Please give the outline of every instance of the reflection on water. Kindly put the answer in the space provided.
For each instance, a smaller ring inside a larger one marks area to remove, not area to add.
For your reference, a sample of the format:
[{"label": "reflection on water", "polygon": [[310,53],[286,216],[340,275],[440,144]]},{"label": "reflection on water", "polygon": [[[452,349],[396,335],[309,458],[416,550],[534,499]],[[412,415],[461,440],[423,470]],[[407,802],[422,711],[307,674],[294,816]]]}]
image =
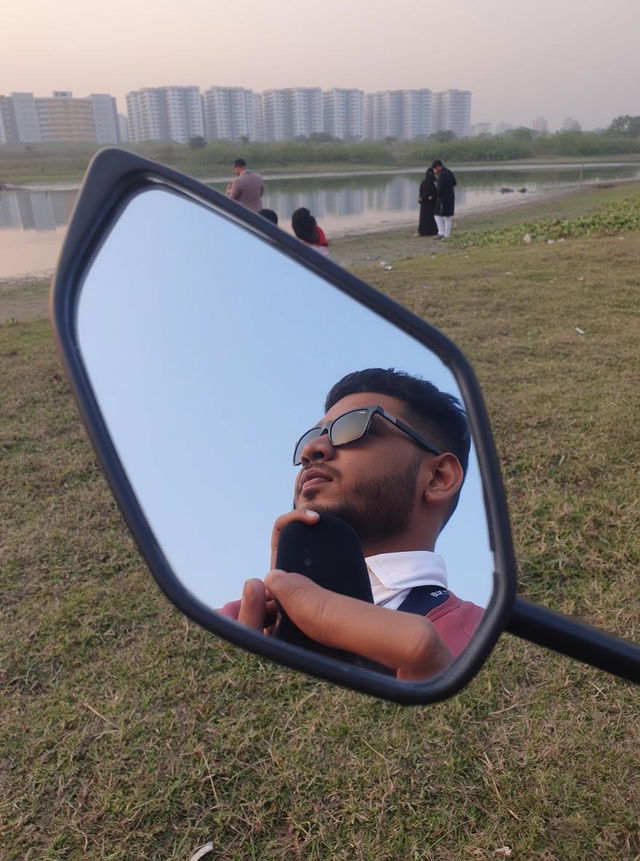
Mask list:
[{"label": "reflection on water", "polygon": [[24,189],[0,191],[0,278],[20,277],[32,273],[46,273],[55,267],[58,255],[77,193],[75,190],[55,191],[32,191]]},{"label": "reflection on water", "polygon": [[[318,218],[329,237],[378,228],[411,224],[418,216],[417,194],[423,172],[411,171],[399,174],[342,175],[328,178],[293,178],[267,181],[264,205],[278,213],[281,228],[289,229],[291,213],[304,205]],[[0,278],[13,277],[53,268],[77,192],[73,190],[38,190],[14,189],[0,191]],[[532,196],[581,183],[592,184],[615,180],[640,178],[640,163],[610,163],[600,164],[502,167],[497,169],[454,167],[458,182],[456,190],[456,214],[461,215],[525,202]],[[213,184],[223,192],[227,183]]]},{"label": "reflection on water", "polygon": [[[273,180],[267,183],[264,204],[277,212],[284,226],[288,227],[291,215],[299,206],[306,206],[320,220],[325,231],[334,236],[357,230],[368,230],[382,225],[407,224],[418,216],[417,195],[423,172],[348,177],[334,177],[330,179]],[[576,165],[553,168],[485,169],[457,167],[456,214],[461,215],[525,202],[531,196],[578,184],[594,184],[613,180],[640,178],[640,164],[621,165]]]},{"label": "reflection on water", "polygon": [[0,228],[20,228],[24,230],[53,230],[68,223],[77,192],[73,190],[57,191],[32,191],[24,189],[0,191]]}]

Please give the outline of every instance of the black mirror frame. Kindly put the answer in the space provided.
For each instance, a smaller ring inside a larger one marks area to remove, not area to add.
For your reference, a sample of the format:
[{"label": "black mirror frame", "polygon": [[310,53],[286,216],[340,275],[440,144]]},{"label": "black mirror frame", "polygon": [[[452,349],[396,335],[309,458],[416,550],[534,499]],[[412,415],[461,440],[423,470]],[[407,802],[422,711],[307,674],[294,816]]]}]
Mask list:
[{"label": "black mirror frame", "polygon": [[[120,149],[104,149],[93,158],[83,182],[59,260],[50,295],[50,315],[60,353],[81,414],[121,512],[156,581],[172,603],[197,624],[237,645],[290,667],[353,689],[402,704],[421,704],[443,700],[461,690],[481,668],[510,617],[516,591],[516,566],[503,484],[488,417],[477,380],[466,358],[456,345],[435,328],[258,215],[190,177]],[[434,352],[454,375],[466,405],[483,484],[485,506],[496,567],[493,594],[480,625],[479,635],[447,671],[425,682],[401,682],[386,676],[331,660],[255,632],[209,609],[185,590],[172,571],[145,518],[114,449],[82,361],[75,329],[77,299],[86,273],[114,222],[132,197],[154,186],[192,200],[226,218],[288,255]]]}]

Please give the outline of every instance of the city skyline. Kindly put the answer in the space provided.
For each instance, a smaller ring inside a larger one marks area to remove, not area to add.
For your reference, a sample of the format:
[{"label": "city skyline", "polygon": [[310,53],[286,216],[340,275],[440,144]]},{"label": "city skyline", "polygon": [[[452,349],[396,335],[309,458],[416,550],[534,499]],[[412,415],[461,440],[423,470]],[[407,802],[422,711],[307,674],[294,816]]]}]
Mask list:
[{"label": "city skyline", "polygon": [[[100,97],[114,99],[118,116],[122,119],[127,119],[130,114],[130,98],[137,93],[149,90],[194,89],[199,90],[206,108],[207,94],[216,91],[243,91],[261,99],[265,93],[299,90],[319,90],[323,97],[332,92],[358,93],[362,94],[365,114],[367,97],[398,92],[418,93],[426,91],[435,96],[450,92],[468,93],[470,97],[472,91],[450,88],[439,93],[426,87],[401,90],[387,89],[374,92],[367,92],[358,88],[344,87],[334,87],[327,89],[318,86],[300,87],[290,86],[261,91],[234,85],[212,85],[204,89],[195,85],[162,83],[127,91],[124,97],[124,105],[119,105],[116,97],[109,93],[91,93],[80,96],[69,90],[50,90],[45,94],[34,93],[21,88],[8,92],[0,92],[0,99],[16,95],[23,96],[30,96],[42,101],[66,95],[78,99],[88,100]],[[552,126],[546,115],[537,115],[528,121],[516,123],[504,118],[498,121],[468,119],[469,136],[480,134],[500,134],[519,127],[524,127],[542,133],[550,133],[570,130],[591,131],[571,114],[567,113]],[[207,140],[227,138],[235,139],[238,135],[224,134],[220,129],[207,134],[206,119],[203,134]],[[372,138],[371,127],[366,128],[366,120],[362,122],[362,135],[358,132],[346,137],[357,137]],[[421,128],[416,135],[409,135],[409,138],[423,136]],[[436,122],[439,130],[444,130],[444,126]]]},{"label": "city skyline", "polygon": [[451,132],[457,137],[470,137],[471,91],[450,90],[434,93],[430,89],[381,91],[372,93],[342,88],[325,91],[318,87],[273,89],[260,93],[237,87],[211,87],[203,93],[198,87],[169,86],[146,88],[126,93],[127,116],[118,115],[115,99],[109,94],[92,94],[86,97],[74,97],[72,91],[54,91],[51,97],[41,97],[29,92],[13,92],[8,96],[0,93],[0,144],[33,144],[51,142],[93,141],[103,143],[160,141],[186,144],[197,137],[209,141],[222,139],[266,142],[289,141],[325,134],[346,141],[397,139],[402,140],[426,139],[434,132]]},{"label": "city skyline", "polygon": [[159,0],[151,12],[140,4],[116,0],[102,8],[71,0],[50,4],[42,0],[11,1],[3,11],[0,59],[0,90],[47,93],[53,85],[79,93],[112,93],[123,111],[126,92],[159,84],[197,86],[203,91],[212,86],[239,86],[259,92],[286,87],[357,88],[369,92],[390,89],[470,89],[475,97],[472,122],[531,126],[532,119],[545,116],[551,131],[561,127],[565,117],[575,117],[585,130],[606,127],[616,115],[640,113],[636,66],[639,8],[636,0],[562,0],[540,0],[533,8],[515,7],[506,0],[451,0],[446,9],[424,0],[396,0],[392,7],[381,0],[370,0],[365,13],[335,0],[325,0],[321,16],[314,9],[304,10],[289,0],[270,0],[262,4],[241,0],[210,4],[200,0]]},{"label": "city skyline", "polygon": [[[125,114],[118,112],[115,98],[110,94],[75,95],[70,91],[55,90],[48,96],[21,91],[0,95],[0,144],[92,139],[99,143],[138,142],[146,140],[163,140],[184,143],[197,136],[209,141],[246,139],[261,142],[292,140],[321,132],[346,141],[426,138],[435,132],[452,131],[457,137],[502,134],[517,127],[510,123],[470,122],[472,93],[468,91],[388,90],[371,93],[351,88],[283,88],[262,93],[240,87],[213,86],[203,92],[197,87],[163,85],[127,92]],[[78,124],[70,120],[75,113],[77,121],[80,106],[84,114],[82,128],[92,125],[95,136],[49,134]],[[546,117],[537,117],[525,127],[539,134],[553,133]],[[556,131],[582,131],[582,123],[567,115]],[[42,132],[21,133],[41,124]],[[283,117],[288,114],[289,129],[283,130]],[[177,135],[171,128],[182,127]]]}]

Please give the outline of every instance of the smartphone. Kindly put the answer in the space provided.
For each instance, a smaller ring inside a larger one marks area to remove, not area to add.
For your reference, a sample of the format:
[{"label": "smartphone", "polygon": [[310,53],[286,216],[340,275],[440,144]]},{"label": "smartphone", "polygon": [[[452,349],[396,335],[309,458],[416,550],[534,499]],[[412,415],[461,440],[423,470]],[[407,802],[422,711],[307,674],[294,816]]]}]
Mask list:
[{"label": "smartphone", "polygon": [[[322,587],[373,604],[373,599],[367,567],[357,534],[346,522],[332,515],[321,515],[317,523],[310,525],[297,521],[287,524],[280,536],[276,560],[276,568],[301,574],[308,577]],[[281,617],[274,631],[273,636],[307,649],[354,664],[384,672],[389,672],[385,667],[355,654],[325,646],[311,639],[298,628],[279,606]]]}]

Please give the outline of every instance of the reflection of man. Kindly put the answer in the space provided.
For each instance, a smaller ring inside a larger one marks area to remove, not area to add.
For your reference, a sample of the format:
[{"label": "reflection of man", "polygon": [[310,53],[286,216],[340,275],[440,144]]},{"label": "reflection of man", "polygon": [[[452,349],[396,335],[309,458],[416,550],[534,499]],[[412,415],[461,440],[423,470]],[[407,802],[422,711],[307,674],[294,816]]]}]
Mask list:
[{"label": "reflection of man", "polygon": [[227,194],[233,199],[255,212],[259,212],[263,208],[262,200],[262,196],[264,192],[264,184],[262,176],[258,173],[248,169],[246,161],[240,157],[234,163],[234,171],[237,177],[227,186]]},{"label": "reflection of man", "polygon": [[[279,600],[292,618],[310,637],[361,654],[397,669],[399,677],[418,678],[439,671],[465,648],[484,611],[478,606],[461,600],[448,590],[445,562],[435,551],[436,539],[455,509],[466,470],[470,442],[466,418],[457,400],[425,381],[391,369],[370,369],[346,375],[327,395],[323,420],[302,436],[295,448],[294,463],[301,466],[295,482],[294,510],[276,520],[272,550],[276,550],[280,530],[292,520],[317,521],[317,513],[342,517],[358,534],[366,560],[376,607],[341,596],[330,595],[304,578],[271,573],[265,582],[269,592]],[[246,583],[242,600],[222,609],[245,623],[264,631],[269,626],[269,597],[261,580]],[[308,603],[314,600],[322,601],[322,612]],[[349,626],[338,624],[337,619],[349,617]],[[408,612],[388,614],[390,608]],[[430,654],[417,655],[420,647]]]}]

